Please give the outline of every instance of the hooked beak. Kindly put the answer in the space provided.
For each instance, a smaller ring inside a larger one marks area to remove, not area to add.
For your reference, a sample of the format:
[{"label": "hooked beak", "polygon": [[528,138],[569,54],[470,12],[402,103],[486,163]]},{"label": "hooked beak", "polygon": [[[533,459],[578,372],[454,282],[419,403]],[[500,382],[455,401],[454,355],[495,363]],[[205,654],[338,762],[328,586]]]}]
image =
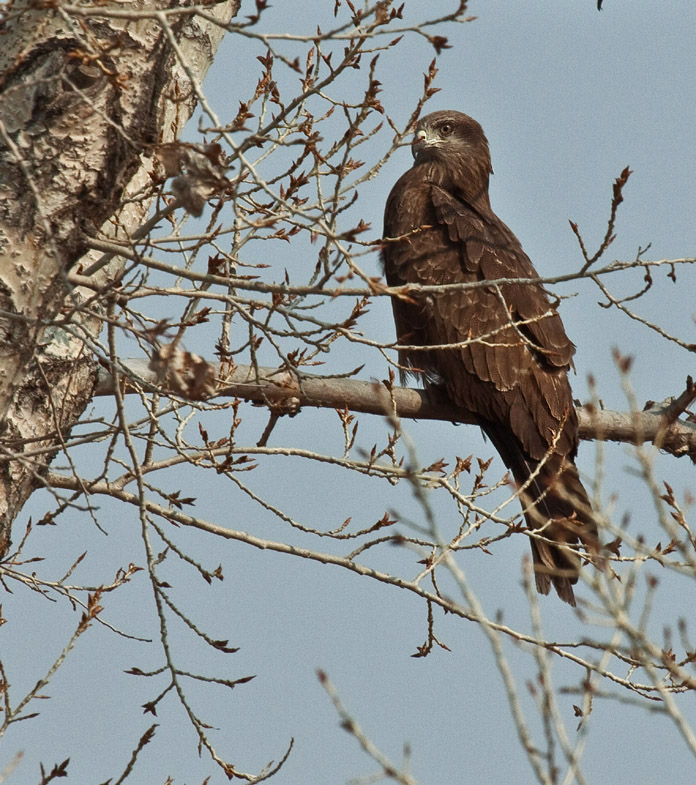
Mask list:
[{"label": "hooked beak", "polygon": [[419,129],[415,134],[411,145],[413,157],[416,158],[428,148],[433,145],[435,140],[429,138],[426,129]]}]

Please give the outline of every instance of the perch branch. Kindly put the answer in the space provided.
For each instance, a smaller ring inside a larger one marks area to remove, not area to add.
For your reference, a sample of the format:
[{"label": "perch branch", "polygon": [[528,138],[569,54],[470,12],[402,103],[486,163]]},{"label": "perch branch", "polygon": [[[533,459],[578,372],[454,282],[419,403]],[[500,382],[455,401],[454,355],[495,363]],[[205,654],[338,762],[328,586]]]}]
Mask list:
[{"label": "perch branch", "polygon": [[[414,388],[394,387],[389,390],[386,382],[327,377],[287,371],[283,369],[238,365],[222,376],[220,365],[210,365],[218,380],[217,396],[233,397],[268,405],[276,405],[292,401],[295,408],[304,406],[339,409],[381,415],[395,411],[401,418],[431,419],[476,424],[475,415],[455,406],[443,395]],[[624,412],[601,410],[583,406],[578,408],[580,438],[584,440],[603,440],[637,444],[657,441],[661,449],[677,457],[687,455],[696,463],[696,423],[680,419],[672,420],[674,403],[670,400],[640,412]],[[162,392],[162,380],[144,359],[124,361],[124,366],[140,386]],[[103,397],[113,394],[113,382],[108,372],[102,370],[95,394]]]}]

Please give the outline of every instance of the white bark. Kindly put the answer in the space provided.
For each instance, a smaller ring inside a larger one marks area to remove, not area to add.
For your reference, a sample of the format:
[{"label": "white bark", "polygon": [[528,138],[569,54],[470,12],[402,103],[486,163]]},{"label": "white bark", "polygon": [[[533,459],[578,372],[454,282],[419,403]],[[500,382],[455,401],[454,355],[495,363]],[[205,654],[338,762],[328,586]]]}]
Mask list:
[{"label": "white bark", "polygon": [[[55,433],[71,428],[90,399],[97,375],[88,350],[75,333],[75,327],[95,336],[100,331],[100,319],[73,313],[76,305],[94,292],[72,288],[67,272],[87,269],[97,258],[93,253],[85,256],[85,237],[96,236],[125,240],[144,219],[150,203],[152,162],[149,157],[156,144],[176,140],[196,104],[191,80],[202,81],[224,32],[221,26],[200,19],[186,10],[187,3],[169,3],[175,13],[163,14],[168,8],[151,0],[83,6],[37,4],[29,0],[17,0],[4,8],[0,29],[0,351],[0,554],[8,550],[11,522],[36,485],[60,442]],[[225,25],[238,10],[239,0],[227,0],[207,8],[207,15]],[[22,454],[28,440],[46,448],[44,459],[24,460]],[[93,277],[98,285],[114,277],[119,261],[113,261]],[[60,312],[69,314],[69,330],[60,329]],[[124,194],[140,196],[123,207]]]}]

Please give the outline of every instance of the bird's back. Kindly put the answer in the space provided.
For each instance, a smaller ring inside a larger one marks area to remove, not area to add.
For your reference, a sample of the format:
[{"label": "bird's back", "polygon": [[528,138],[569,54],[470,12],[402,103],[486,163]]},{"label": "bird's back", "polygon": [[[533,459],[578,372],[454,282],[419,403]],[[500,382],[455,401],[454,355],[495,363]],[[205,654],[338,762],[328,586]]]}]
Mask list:
[{"label": "bird's back", "polygon": [[574,348],[553,305],[541,284],[528,282],[539,276],[512,231],[491,210],[487,193],[487,179],[475,198],[467,198],[465,187],[460,188],[438,158],[415,165],[402,176],[391,191],[385,208],[383,262],[388,283],[392,286],[411,284],[448,287],[436,292],[408,292],[406,297],[392,297],[402,371],[420,373],[427,383],[440,385],[456,405],[474,414],[516,479],[530,529],[544,529],[543,535],[532,542],[539,591],[547,594],[552,581],[563,600],[574,604],[572,585],[577,579],[578,559],[573,553],[552,543],[596,543],[596,529],[589,501],[573,463],[578,441],[578,423],[567,374],[571,367]]}]

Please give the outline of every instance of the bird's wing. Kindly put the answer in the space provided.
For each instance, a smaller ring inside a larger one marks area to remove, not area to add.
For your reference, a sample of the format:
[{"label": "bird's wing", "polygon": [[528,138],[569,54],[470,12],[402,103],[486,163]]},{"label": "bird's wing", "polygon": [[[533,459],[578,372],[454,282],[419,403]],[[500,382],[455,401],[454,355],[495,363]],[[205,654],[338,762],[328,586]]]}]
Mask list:
[{"label": "bird's wing", "polygon": [[[483,216],[468,204],[437,185],[432,185],[431,191],[435,214],[439,223],[446,227],[450,242],[462,244],[462,262],[469,271],[479,271],[481,278],[490,281],[505,279],[536,279],[538,275],[531,261],[510,229],[491,212]],[[521,331],[539,351],[538,361],[555,367],[569,369],[575,348],[567,336],[560,319],[541,285],[519,284],[500,285],[501,292]]]},{"label": "bird's wing", "polygon": [[460,344],[455,350],[405,351],[402,356],[412,367],[421,368],[431,377],[442,380],[455,403],[493,422],[507,422],[527,453],[539,461],[563,430],[557,449],[562,455],[571,453],[575,446],[574,430],[562,427],[566,419],[575,417],[570,389],[566,376],[574,348],[541,286],[509,283],[483,287],[485,281],[537,277],[534,268],[512,232],[492,214],[483,215],[436,184],[415,181],[415,169],[409,177],[394,188],[385,213],[385,230],[398,237],[417,225],[421,229],[402,242],[388,245],[384,252],[385,269],[390,285],[403,283],[436,284],[472,283],[478,286],[419,297],[415,303],[393,302],[400,343],[424,346]]},{"label": "bird's wing", "polygon": [[574,350],[560,319],[541,285],[517,282],[538,277],[515,235],[489,209],[486,198],[471,204],[428,179],[426,168],[417,166],[404,174],[391,191],[385,212],[385,242],[382,253],[387,281],[393,286],[408,284],[435,285],[470,284],[427,293],[410,291],[410,298],[392,298],[402,364],[413,369],[422,369],[428,379],[441,383],[454,403],[475,414],[524,491],[525,516],[531,529],[544,528],[544,538],[532,542],[538,590],[547,594],[552,582],[563,600],[574,605],[572,585],[577,579],[579,559],[562,545],[582,541],[591,549],[596,549],[596,529],[589,501],[572,460],[577,447],[577,418],[567,377]]}]

